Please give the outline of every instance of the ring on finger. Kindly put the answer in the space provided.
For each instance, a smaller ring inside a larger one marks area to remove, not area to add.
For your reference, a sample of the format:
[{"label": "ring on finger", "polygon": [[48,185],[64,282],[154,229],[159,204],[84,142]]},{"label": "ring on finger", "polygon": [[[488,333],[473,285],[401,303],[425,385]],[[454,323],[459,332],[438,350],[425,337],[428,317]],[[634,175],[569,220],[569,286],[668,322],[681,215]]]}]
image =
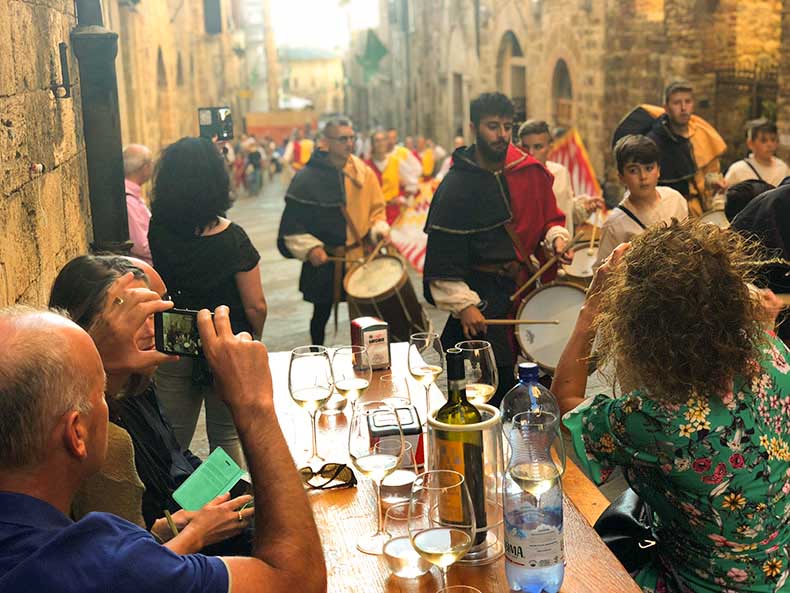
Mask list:
[{"label": "ring on finger", "polygon": [[118,296],[113,300],[113,304],[116,305],[121,305],[124,303],[124,299],[122,297]]},{"label": "ring on finger", "polygon": [[238,511],[238,520],[239,522],[243,522],[243,516],[241,511]]}]

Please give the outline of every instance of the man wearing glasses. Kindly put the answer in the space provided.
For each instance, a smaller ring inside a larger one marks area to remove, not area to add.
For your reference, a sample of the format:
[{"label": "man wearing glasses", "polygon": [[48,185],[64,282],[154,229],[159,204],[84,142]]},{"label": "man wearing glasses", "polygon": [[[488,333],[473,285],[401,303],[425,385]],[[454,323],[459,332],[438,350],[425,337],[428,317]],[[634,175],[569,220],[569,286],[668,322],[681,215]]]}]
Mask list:
[{"label": "man wearing glasses", "polygon": [[323,130],[321,140],[304,169],[298,172],[290,184],[285,195],[286,206],[283,213],[278,234],[278,248],[285,257],[300,259],[303,263],[299,284],[304,299],[315,306],[310,326],[312,344],[324,344],[325,327],[334,305],[344,300],[342,282],[345,271],[345,262],[352,262],[364,255],[363,246],[389,237],[390,228],[386,221],[384,198],[374,172],[360,159],[352,154],[356,137],[351,122],[343,118],[336,118],[327,122]]}]

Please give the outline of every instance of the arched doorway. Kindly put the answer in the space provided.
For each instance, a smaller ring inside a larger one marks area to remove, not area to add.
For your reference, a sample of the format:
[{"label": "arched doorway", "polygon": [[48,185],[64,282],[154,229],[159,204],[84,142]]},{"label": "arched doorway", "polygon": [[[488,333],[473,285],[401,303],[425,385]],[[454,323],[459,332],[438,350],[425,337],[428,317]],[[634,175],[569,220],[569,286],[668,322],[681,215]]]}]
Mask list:
[{"label": "arched doorway", "polygon": [[572,126],[573,118],[573,88],[569,70],[564,59],[559,59],[555,65],[552,82],[553,112],[555,124],[560,127],[568,127]]},{"label": "arched doorway", "polygon": [[497,62],[497,88],[511,98],[515,107],[515,121],[520,122],[525,120],[527,116],[527,91],[526,68],[526,59],[516,36],[512,31],[508,31],[503,35],[499,48]]}]

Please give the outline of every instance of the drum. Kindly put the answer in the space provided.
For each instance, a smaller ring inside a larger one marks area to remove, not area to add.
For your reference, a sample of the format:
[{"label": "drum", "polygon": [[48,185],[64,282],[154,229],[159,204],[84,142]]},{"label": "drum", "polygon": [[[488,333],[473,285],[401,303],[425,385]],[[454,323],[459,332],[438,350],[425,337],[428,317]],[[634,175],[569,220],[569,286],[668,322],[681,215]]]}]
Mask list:
[{"label": "drum", "polygon": [[598,247],[594,246],[591,254],[589,248],[590,242],[580,242],[573,245],[574,255],[571,264],[563,265],[562,269],[565,273],[565,280],[571,282],[579,284],[583,287],[587,287],[591,283],[593,275],[593,265],[597,261],[598,253]]},{"label": "drum", "polygon": [[715,210],[711,210],[704,213],[699,217],[701,222],[714,224],[722,228],[728,228],[730,224],[725,214],[724,210],[719,209]]},{"label": "drum", "polygon": [[378,256],[367,264],[352,268],[347,274],[344,280],[344,287],[347,294],[352,318],[357,315],[378,317],[389,324],[390,342],[408,342],[410,335],[414,333],[430,331],[430,323],[417,298],[408,276],[406,265],[402,259],[393,255]]},{"label": "drum", "polygon": [[516,338],[521,349],[525,356],[536,363],[546,372],[553,372],[559,361],[562,352],[573,331],[579,312],[585,300],[585,290],[576,284],[564,282],[554,282],[546,285],[530,293],[522,302],[515,319],[558,320],[560,325],[516,325]]}]

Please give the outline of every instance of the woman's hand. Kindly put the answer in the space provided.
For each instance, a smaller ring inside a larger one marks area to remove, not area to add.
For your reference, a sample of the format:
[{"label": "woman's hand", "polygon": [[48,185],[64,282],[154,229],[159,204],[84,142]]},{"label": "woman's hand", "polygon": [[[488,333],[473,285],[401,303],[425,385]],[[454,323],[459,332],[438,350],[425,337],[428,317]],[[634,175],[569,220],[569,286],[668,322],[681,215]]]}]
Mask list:
[{"label": "woman's hand", "polygon": [[750,286],[756,294],[763,309],[761,319],[765,328],[770,331],[773,331],[776,323],[776,319],[778,315],[785,306],[783,302],[779,299],[773,291],[767,288],[761,289]]},{"label": "woman's hand", "polygon": [[594,275],[590,286],[587,292],[587,297],[585,303],[585,308],[589,309],[593,313],[597,313],[598,308],[600,301],[600,297],[609,285],[611,277],[611,272],[618,266],[627,250],[630,248],[631,243],[627,242],[618,245],[597,270]]}]

